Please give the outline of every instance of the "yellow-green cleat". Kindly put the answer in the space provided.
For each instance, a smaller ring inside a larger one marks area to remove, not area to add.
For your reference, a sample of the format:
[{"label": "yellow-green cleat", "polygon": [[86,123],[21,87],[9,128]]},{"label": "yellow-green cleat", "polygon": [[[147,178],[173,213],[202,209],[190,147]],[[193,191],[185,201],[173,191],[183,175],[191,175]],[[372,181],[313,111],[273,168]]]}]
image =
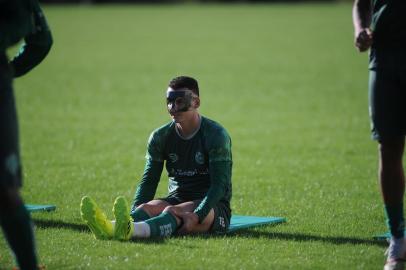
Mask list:
[{"label": "yellow-green cleat", "polygon": [[114,203],[113,209],[113,213],[115,217],[116,221],[115,223],[113,237],[117,240],[124,241],[128,240],[132,237],[134,228],[132,222],[131,218],[129,214],[129,209],[128,204],[126,200],[123,196],[118,196],[120,197],[117,197]]},{"label": "yellow-green cleat", "polygon": [[112,222],[108,220],[106,216],[93,200],[89,196],[84,196],[81,201],[81,206],[80,204],[81,212],[81,216],[83,220],[87,225],[91,231],[94,235],[96,239],[104,240],[113,238],[113,227]]}]

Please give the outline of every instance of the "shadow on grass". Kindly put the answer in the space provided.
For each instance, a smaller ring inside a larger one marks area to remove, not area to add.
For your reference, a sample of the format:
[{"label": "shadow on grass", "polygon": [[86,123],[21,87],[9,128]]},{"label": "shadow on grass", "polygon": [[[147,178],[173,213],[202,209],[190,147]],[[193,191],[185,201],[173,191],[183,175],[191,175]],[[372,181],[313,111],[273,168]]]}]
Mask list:
[{"label": "shadow on grass", "polygon": [[79,232],[88,232],[90,231],[87,226],[87,225],[84,224],[70,223],[60,220],[46,220],[33,218],[33,221],[36,227],[41,229],[54,228],[62,229],[66,229]]},{"label": "shadow on grass", "polygon": [[295,233],[273,232],[269,232],[259,231],[251,229],[244,229],[236,231],[225,234],[203,234],[190,236],[190,237],[211,238],[237,237],[244,238],[267,238],[271,240],[280,240],[300,242],[321,242],[329,244],[338,245],[363,245],[374,246],[387,247],[388,245],[385,241],[370,239],[357,238],[353,237],[337,236],[323,236],[311,234]]},{"label": "shadow on grass", "polygon": [[[242,238],[267,238],[271,240],[280,240],[302,242],[320,242],[329,244],[340,245],[367,245],[385,247],[388,245],[386,241],[371,239],[365,239],[352,237],[330,236],[323,236],[310,234],[296,233],[272,232],[267,232],[263,231],[255,230],[251,228],[247,228],[227,233],[228,234],[202,234],[190,236],[188,237],[213,238],[235,237]],[[276,223],[275,225],[261,226],[262,227],[272,227],[277,225]]]},{"label": "shadow on grass", "polygon": [[[267,232],[249,229],[244,229],[224,234],[201,234],[188,236],[185,238],[220,238],[229,237],[252,238],[267,238],[273,240],[279,240],[303,242],[320,242],[337,245],[374,245],[384,247],[388,245],[385,241],[350,237],[344,237],[324,236],[308,234],[296,233],[272,232]],[[53,228],[66,229],[83,233],[90,233],[89,228],[84,224],[70,223],[60,220],[49,220],[33,219],[36,226],[41,229]],[[136,243],[154,244],[165,243],[166,238],[151,238],[149,239],[139,239],[131,242]],[[180,238],[186,237],[177,235],[173,237]]]},{"label": "shadow on grass", "polygon": [[237,231],[229,234],[230,236],[234,236],[248,238],[266,238],[278,240],[282,240],[302,242],[320,242],[337,245],[373,245],[377,246],[386,247],[387,245],[386,241],[383,241],[371,239],[365,239],[352,237],[334,236],[324,236],[308,234],[296,233],[272,232],[268,232],[245,229],[246,230]]},{"label": "shadow on grass", "polygon": [[[47,229],[52,228],[61,229],[65,229],[82,233],[91,233],[91,232],[87,225],[83,224],[71,223],[60,220],[51,220],[35,219],[34,217],[33,221],[36,227],[40,229]],[[149,238],[147,239],[138,239],[135,241],[131,241],[128,243],[134,243],[155,244],[165,243],[165,238]]]}]

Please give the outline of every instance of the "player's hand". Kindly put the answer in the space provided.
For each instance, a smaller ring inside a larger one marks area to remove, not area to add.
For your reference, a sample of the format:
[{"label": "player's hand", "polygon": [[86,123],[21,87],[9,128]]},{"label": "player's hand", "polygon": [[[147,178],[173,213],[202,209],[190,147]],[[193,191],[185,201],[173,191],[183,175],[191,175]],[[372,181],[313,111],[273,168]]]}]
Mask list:
[{"label": "player's hand", "polygon": [[370,29],[369,28],[365,28],[355,33],[355,46],[358,48],[359,52],[363,52],[369,49],[372,44],[373,40],[373,35]]},{"label": "player's hand", "polygon": [[196,213],[190,212],[185,212],[180,215],[183,221],[183,226],[179,229],[178,233],[181,234],[185,234],[192,233],[199,224],[199,218]]}]

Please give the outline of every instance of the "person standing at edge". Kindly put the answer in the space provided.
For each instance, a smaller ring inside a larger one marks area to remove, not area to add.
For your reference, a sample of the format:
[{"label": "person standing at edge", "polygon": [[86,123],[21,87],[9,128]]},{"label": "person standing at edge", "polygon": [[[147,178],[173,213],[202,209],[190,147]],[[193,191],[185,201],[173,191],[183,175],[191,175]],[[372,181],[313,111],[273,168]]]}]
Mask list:
[{"label": "person standing at edge", "polygon": [[[18,125],[14,94],[12,85],[13,77],[18,77],[24,75],[41,62],[48,53],[52,45],[52,36],[40,6],[36,0],[0,0],[0,125],[1,129],[0,136],[0,223],[6,239],[15,255],[17,263],[21,270],[29,270],[38,269],[37,255],[36,255],[34,234],[32,228],[31,219],[19,191],[22,185],[22,177],[19,146]],[[6,49],[17,43],[20,39],[24,39],[24,44],[16,57],[9,61],[6,53]]]},{"label": "person standing at edge", "polygon": [[404,235],[404,224],[403,201],[405,187],[404,172],[402,160],[404,149],[406,129],[406,0],[355,0],[353,8],[353,21],[355,33],[355,45],[361,53],[370,49],[369,72],[369,110],[372,128],[372,138],[378,141],[379,147],[379,180],[386,214],[391,235],[390,243],[387,252],[387,258],[384,268],[385,270],[396,269],[404,269],[404,264],[406,257],[406,245]]}]

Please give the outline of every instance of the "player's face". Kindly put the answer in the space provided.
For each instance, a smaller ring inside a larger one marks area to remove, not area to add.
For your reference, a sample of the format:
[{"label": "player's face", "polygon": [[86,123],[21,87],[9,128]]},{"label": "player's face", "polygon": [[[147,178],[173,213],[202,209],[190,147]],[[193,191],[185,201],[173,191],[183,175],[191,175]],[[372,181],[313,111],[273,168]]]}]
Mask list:
[{"label": "player's face", "polygon": [[194,110],[193,105],[192,107],[193,100],[196,96],[192,91],[188,89],[184,89],[174,90],[172,88],[168,88],[166,100],[167,102],[167,108],[169,113],[176,122],[182,118],[187,112],[192,111]]}]

